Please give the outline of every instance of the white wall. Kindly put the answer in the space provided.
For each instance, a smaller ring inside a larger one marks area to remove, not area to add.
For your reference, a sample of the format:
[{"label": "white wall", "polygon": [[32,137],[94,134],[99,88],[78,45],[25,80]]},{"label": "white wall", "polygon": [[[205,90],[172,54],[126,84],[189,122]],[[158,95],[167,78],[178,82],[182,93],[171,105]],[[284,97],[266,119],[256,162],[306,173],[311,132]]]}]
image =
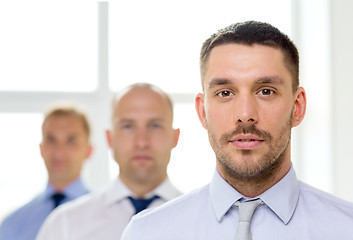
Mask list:
[{"label": "white wall", "polygon": [[301,58],[301,81],[307,92],[308,105],[306,118],[300,127],[294,133],[293,153],[295,166],[300,179],[310,184],[332,193],[349,201],[353,201],[353,153],[352,148],[353,124],[353,96],[352,92],[353,86],[353,61],[351,56],[353,52],[353,29],[351,25],[353,21],[353,16],[351,12],[353,8],[353,1],[343,0],[293,0],[294,39],[299,49]]},{"label": "white wall", "polygon": [[307,103],[307,109],[305,118],[301,125],[293,130],[293,161],[298,177],[305,182],[328,192],[334,193],[332,182],[332,157],[331,104],[332,100],[330,70],[329,12],[328,1],[322,0],[293,0],[293,29],[294,41],[298,48],[300,56],[300,84],[306,89]]},{"label": "white wall", "polygon": [[343,0],[330,0],[330,7],[331,54],[332,106],[332,124],[333,166],[333,182],[334,192],[338,195],[353,202],[353,111],[353,61],[352,57],[353,53],[353,17],[352,13],[353,7],[353,1]]}]

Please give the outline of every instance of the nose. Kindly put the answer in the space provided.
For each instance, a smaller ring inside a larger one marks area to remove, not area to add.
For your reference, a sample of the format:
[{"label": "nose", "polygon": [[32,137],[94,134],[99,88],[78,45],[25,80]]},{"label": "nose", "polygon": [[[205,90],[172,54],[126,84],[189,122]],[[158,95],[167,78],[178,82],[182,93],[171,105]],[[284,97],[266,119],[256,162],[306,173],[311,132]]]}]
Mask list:
[{"label": "nose", "polygon": [[254,124],[258,122],[258,118],[257,107],[256,99],[250,94],[246,94],[248,95],[238,95],[238,96],[235,102],[235,121],[237,124],[244,123],[250,123]]},{"label": "nose", "polygon": [[54,149],[53,154],[55,158],[63,158],[61,157],[65,156],[66,150],[65,144],[61,143],[56,143],[54,147]]},{"label": "nose", "polygon": [[148,131],[144,129],[140,129],[137,131],[136,140],[136,145],[138,149],[144,149],[148,148],[150,140],[149,137]]}]

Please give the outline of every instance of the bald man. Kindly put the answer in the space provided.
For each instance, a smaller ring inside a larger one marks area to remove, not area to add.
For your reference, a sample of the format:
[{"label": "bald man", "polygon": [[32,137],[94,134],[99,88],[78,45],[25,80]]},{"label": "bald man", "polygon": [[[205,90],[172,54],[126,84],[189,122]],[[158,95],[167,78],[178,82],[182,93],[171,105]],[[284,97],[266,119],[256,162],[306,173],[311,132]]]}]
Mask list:
[{"label": "bald man", "polygon": [[138,83],[128,87],[116,95],[113,100],[112,119],[112,129],[106,132],[107,140],[116,161],[119,166],[119,175],[107,188],[102,191],[94,193],[60,208],[49,217],[38,236],[37,240],[59,240],[120,239],[121,234],[133,215],[147,208],[158,206],[182,194],[170,183],[167,174],[167,167],[170,160],[171,150],[177,145],[180,131],[173,128],[173,107],[172,102],[168,95],[160,89],[150,84]]}]

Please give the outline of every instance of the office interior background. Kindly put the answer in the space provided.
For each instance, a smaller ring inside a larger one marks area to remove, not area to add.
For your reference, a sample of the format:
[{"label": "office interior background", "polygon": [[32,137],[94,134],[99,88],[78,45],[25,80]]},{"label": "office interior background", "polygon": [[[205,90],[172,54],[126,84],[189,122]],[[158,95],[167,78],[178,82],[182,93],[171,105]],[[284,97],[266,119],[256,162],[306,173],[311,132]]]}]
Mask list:
[{"label": "office interior background", "polygon": [[298,177],[309,184],[353,202],[353,153],[352,148],[353,124],[353,80],[353,62],[351,56],[353,52],[353,30],[350,24],[352,20],[353,1],[339,0],[254,0],[250,1],[230,0],[185,0],[173,1],[147,0],[105,2],[87,1],[22,1],[0,1],[0,197],[0,220],[9,213],[32,198],[45,187],[47,179],[45,168],[39,150],[41,131],[42,114],[53,102],[68,100],[78,104],[87,111],[93,127],[92,142],[94,146],[94,153],[85,166],[82,177],[92,189],[99,189],[118,175],[118,167],[112,158],[105,139],[105,130],[110,128],[111,99],[114,92],[133,82],[152,82],[170,93],[175,103],[175,116],[174,127],[182,129],[178,146],[173,150],[168,172],[171,179],[178,188],[185,192],[204,185],[210,181],[215,167],[215,156],[208,142],[207,132],[201,127],[194,109],[194,97],[201,89],[198,63],[199,51],[202,43],[211,33],[234,22],[250,20],[266,21],[274,25],[291,37],[299,48],[301,59],[301,84],[306,89],[308,102],[306,118],[303,123],[292,131],[292,161]]}]

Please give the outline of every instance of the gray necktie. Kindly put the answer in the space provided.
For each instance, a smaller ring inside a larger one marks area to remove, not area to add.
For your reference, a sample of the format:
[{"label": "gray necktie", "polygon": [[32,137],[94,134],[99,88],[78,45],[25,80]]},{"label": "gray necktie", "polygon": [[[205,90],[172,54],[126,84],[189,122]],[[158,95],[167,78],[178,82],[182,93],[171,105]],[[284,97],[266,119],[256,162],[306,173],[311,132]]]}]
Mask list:
[{"label": "gray necktie", "polygon": [[235,240],[250,240],[252,239],[250,231],[250,225],[253,214],[257,207],[261,204],[262,204],[262,200],[260,199],[256,199],[258,200],[254,200],[246,202],[235,202],[237,203],[233,204],[239,208],[239,219],[238,228],[236,234]]}]

